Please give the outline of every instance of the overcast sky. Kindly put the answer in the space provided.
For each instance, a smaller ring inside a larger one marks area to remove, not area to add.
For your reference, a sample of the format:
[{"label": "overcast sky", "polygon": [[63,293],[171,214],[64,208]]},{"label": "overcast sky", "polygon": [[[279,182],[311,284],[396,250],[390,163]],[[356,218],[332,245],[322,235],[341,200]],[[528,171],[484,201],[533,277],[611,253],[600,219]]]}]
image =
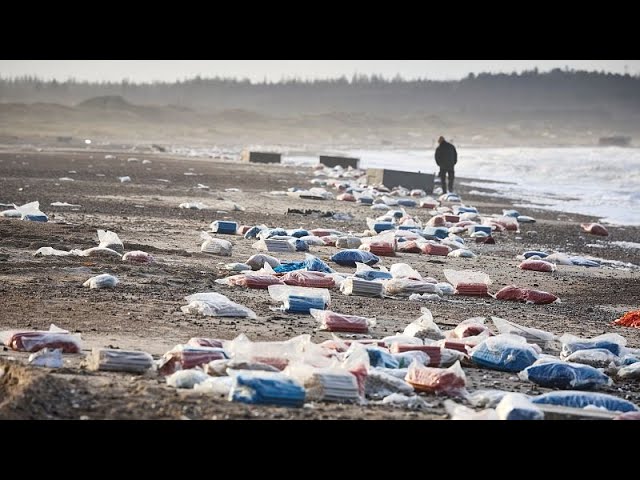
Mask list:
[{"label": "overcast sky", "polygon": [[145,82],[157,80],[172,81],[196,76],[211,77],[215,76],[248,78],[252,81],[261,81],[265,78],[271,81],[295,77],[304,79],[319,78],[351,77],[354,73],[365,74],[381,74],[387,79],[399,74],[408,79],[425,78],[437,80],[460,79],[472,72],[518,72],[536,67],[541,71],[567,67],[575,69],[605,71],[620,73],[640,74],[640,60],[0,60],[0,77],[35,75],[45,79],[66,80],[70,78],[93,81],[119,81],[125,78],[133,82]]}]

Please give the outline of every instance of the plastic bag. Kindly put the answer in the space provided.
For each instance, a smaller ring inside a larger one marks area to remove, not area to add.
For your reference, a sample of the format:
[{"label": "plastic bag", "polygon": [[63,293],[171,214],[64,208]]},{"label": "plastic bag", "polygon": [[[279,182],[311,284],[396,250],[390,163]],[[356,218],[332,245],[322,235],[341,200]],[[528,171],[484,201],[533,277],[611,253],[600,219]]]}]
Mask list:
[{"label": "plastic bag", "polygon": [[565,360],[568,362],[589,365],[596,368],[607,368],[615,364],[618,357],[608,350],[606,349],[589,349],[585,350],[578,350],[567,356]]},{"label": "plastic bag", "polygon": [[105,231],[98,229],[97,233],[99,241],[99,247],[103,248],[107,248],[115,251],[120,254],[124,254],[124,246],[122,242],[119,238],[117,234],[111,231]]},{"label": "plastic bag", "polygon": [[612,333],[608,333],[589,339],[585,339],[569,334],[565,334],[558,339],[562,342],[561,358],[564,359],[573,353],[580,350],[597,349],[606,349],[618,357],[621,353],[623,348],[626,344],[626,339],[618,334]]},{"label": "plastic bag", "polygon": [[408,383],[401,379],[388,374],[378,369],[372,368],[368,374],[365,383],[365,393],[367,398],[376,399],[381,399],[395,393],[408,395],[412,395],[415,389]]},{"label": "plastic bag", "polygon": [[238,227],[237,222],[230,221],[216,220],[210,224],[210,229],[212,233],[226,234],[230,234],[235,235],[237,231]]},{"label": "plastic bag", "polygon": [[321,272],[307,271],[294,271],[285,274],[281,279],[284,284],[304,287],[325,288],[329,289],[335,287],[335,281],[333,277],[327,274]]},{"label": "plastic bag", "polygon": [[485,319],[484,317],[474,317],[461,322],[453,329],[451,334],[455,338],[463,339],[462,338],[477,336],[482,335],[492,335],[488,328],[484,323]]},{"label": "plastic bag", "polygon": [[49,331],[42,331],[32,330],[28,331],[16,330],[6,331],[0,332],[0,338],[4,345],[16,351],[35,352],[45,348],[54,349],[61,349],[63,353],[80,353],[82,345],[79,335],[72,335],[67,331],[59,328],[51,324]]},{"label": "plastic bag", "polygon": [[510,372],[519,372],[531,365],[538,359],[538,352],[521,337],[509,334],[502,334],[486,339],[471,349],[469,353],[473,361],[481,367]]},{"label": "plastic bag", "polygon": [[555,272],[556,268],[555,264],[549,262],[544,260],[536,260],[528,259],[519,264],[519,268],[524,270],[528,270],[544,272]]},{"label": "plastic bag", "polygon": [[207,253],[215,255],[226,256],[231,256],[232,252],[232,244],[226,240],[218,239],[213,237],[205,232],[201,232],[200,238],[204,241],[201,246],[201,252]]},{"label": "plastic bag", "polygon": [[432,367],[448,367],[465,358],[466,354],[455,350],[441,347],[437,345],[419,345],[411,344],[405,345],[398,343],[393,343],[390,349],[391,353],[404,353],[413,351],[417,351],[427,354],[427,361],[421,361],[424,365]]},{"label": "plastic bag", "polygon": [[229,357],[223,348],[186,345],[177,345],[164,354],[158,363],[158,371],[164,375],[168,375],[179,370],[186,370],[205,365],[214,360],[225,359]]},{"label": "plastic bag", "polygon": [[461,295],[484,296],[488,296],[488,287],[492,282],[488,275],[481,271],[463,270],[459,271],[448,269],[444,269],[443,273],[448,281],[452,284],[455,289],[455,294]]},{"label": "plastic bag", "polygon": [[591,389],[600,386],[611,385],[612,381],[609,377],[595,368],[588,365],[557,361],[551,361],[538,364],[534,364],[521,371],[518,376],[523,380],[528,380],[541,386],[548,388],[571,389]]},{"label": "plastic bag", "polygon": [[636,380],[640,379],[640,362],[637,362],[630,365],[623,367],[618,370],[616,374],[618,378],[625,379],[625,380],[630,379]]},{"label": "plastic bag", "polygon": [[181,311],[185,313],[195,313],[207,316],[230,317],[239,317],[255,319],[257,317],[254,311],[232,301],[224,295],[214,292],[209,292],[205,293],[199,293],[187,296],[185,299],[189,304],[181,307]]},{"label": "plastic bag", "polygon": [[409,324],[403,331],[403,335],[421,338],[427,338],[437,340],[444,338],[444,335],[438,326],[434,321],[430,310],[426,307],[422,307],[421,310],[422,315],[417,319]]},{"label": "plastic bag", "polygon": [[117,258],[121,259],[122,255],[119,253],[111,249],[103,247],[93,247],[82,251],[78,250],[71,250],[70,254],[75,255],[91,257],[112,258]]},{"label": "plastic bag", "polygon": [[535,404],[545,404],[563,406],[573,408],[598,407],[611,411],[628,412],[639,411],[640,408],[631,402],[608,394],[592,392],[572,391],[553,391],[532,398],[531,401]]},{"label": "plastic bag", "polygon": [[444,401],[444,406],[446,411],[449,416],[450,420],[499,420],[494,408],[485,409],[480,411],[476,411],[463,405],[457,403],[449,399]]},{"label": "plastic bag", "polygon": [[608,236],[609,234],[605,227],[598,223],[592,223],[590,224],[581,224],[581,227],[584,232],[600,236]]},{"label": "plastic bag", "polygon": [[276,258],[268,255],[262,254],[257,254],[251,256],[245,263],[250,266],[252,270],[257,270],[262,269],[265,263],[266,263],[275,269],[276,267],[280,266],[280,261]]},{"label": "plastic bag", "polygon": [[493,408],[497,406],[504,397],[510,393],[505,391],[500,390],[488,389],[480,390],[471,393],[466,399],[475,407],[481,408],[486,407]]},{"label": "plastic bag", "polygon": [[393,393],[380,401],[380,404],[400,408],[404,408],[412,410],[419,410],[431,408],[434,406],[416,395],[410,396],[398,393]]},{"label": "plastic bag", "polygon": [[116,349],[93,348],[91,352],[87,357],[86,361],[88,370],[101,371],[114,371],[134,373],[143,373],[155,366],[152,356],[146,352],[140,351],[131,351]]},{"label": "plastic bag", "polygon": [[240,371],[235,377],[229,395],[229,400],[232,401],[251,404],[260,404],[293,407],[302,407],[305,399],[305,390],[301,385],[289,377],[281,373],[246,371]]},{"label": "plastic bag", "polygon": [[193,369],[194,370],[181,370],[174,373],[167,377],[166,376],[166,381],[169,386],[176,388],[189,389],[193,389],[195,385],[201,383],[210,377],[202,371]]},{"label": "plastic bag", "polygon": [[398,368],[399,364],[398,360],[393,357],[387,350],[381,347],[371,346],[366,346],[366,351],[369,357],[369,364],[371,367]]},{"label": "plastic bag", "polygon": [[339,368],[326,369],[316,369],[312,373],[304,382],[307,400],[315,400],[331,402],[360,402],[361,398],[356,377],[347,370]]},{"label": "plastic bag", "polygon": [[416,361],[409,368],[405,380],[414,387],[415,390],[420,392],[439,393],[454,396],[463,395],[466,391],[466,377],[463,370],[458,362],[446,369],[420,366]]},{"label": "plastic bag", "polygon": [[436,287],[440,290],[443,295],[453,295],[455,292],[455,288],[450,284],[446,282],[437,282]]},{"label": "plastic bag", "polygon": [[441,293],[436,284],[423,281],[406,278],[392,278],[394,279],[384,281],[385,294],[392,296],[409,296],[414,293],[421,294],[427,293],[428,294],[436,294],[440,295]]},{"label": "plastic bag", "polygon": [[389,279],[393,278],[391,273],[387,271],[385,267],[381,266],[380,270],[376,270],[369,266],[363,263],[357,262],[356,265],[356,271],[354,274],[354,276],[362,278],[366,280],[376,280]]},{"label": "plastic bag", "polygon": [[223,348],[223,341],[219,339],[208,338],[202,337],[191,337],[187,343],[187,345],[199,347],[208,347]]},{"label": "plastic bag", "polygon": [[495,411],[500,420],[544,420],[544,413],[525,395],[518,393],[507,393],[502,399],[497,406]]},{"label": "plastic bag", "polygon": [[356,249],[360,246],[362,242],[360,238],[353,236],[344,236],[337,238],[335,245],[336,247],[344,249]]},{"label": "plastic bag", "polygon": [[14,205],[15,210],[19,212],[22,220],[28,221],[43,222],[48,222],[48,217],[39,208],[39,202],[35,201],[19,206]]},{"label": "plastic bag", "polygon": [[[430,361],[430,357],[425,352],[416,350],[410,350],[408,351],[404,351],[400,353],[392,353],[392,356],[397,360],[399,365],[398,369],[404,369],[409,367],[414,360],[423,365],[429,365]],[[405,378],[402,376],[398,378]]]},{"label": "plastic bag", "polygon": [[380,281],[370,281],[353,277],[349,277],[343,281],[340,287],[340,291],[345,295],[351,295],[383,298],[384,286]]},{"label": "plastic bag", "polygon": [[459,248],[448,253],[449,258],[450,257],[467,258],[472,258],[476,256],[472,251],[467,249]]},{"label": "plastic bag", "polygon": [[263,274],[265,275],[253,273],[251,274],[241,274],[235,275],[221,279],[217,279],[215,283],[223,283],[232,286],[238,286],[253,289],[266,289],[271,285],[284,285],[283,280],[273,275]]},{"label": "plastic bag", "polygon": [[215,395],[216,397],[228,398],[230,393],[234,378],[227,376],[221,377],[209,377],[203,381],[194,385],[193,390],[197,392]]},{"label": "plastic bag", "polygon": [[324,239],[328,237],[309,236],[305,236],[300,238],[299,239],[299,240],[304,242],[309,246],[326,246],[326,243]]},{"label": "plastic bag", "polygon": [[421,244],[421,249],[423,253],[428,255],[443,256],[447,256],[451,251],[450,247],[442,244],[432,243],[429,240],[428,242]]},{"label": "plastic bag", "polygon": [[298,287],[286,285],[271,285],[268,289],[270,295],[273,300],[285,302],[289,297],[294,296],[310,298],[320,298],[326,307],[331,304],[331,299],[329,290],[321,288]]},{"label": "plastic bag", "polygon": [[393,278],[408,278],[416,280],[422,280],[421,274],[406,263],[395,263],[390,267],[389,271]]},{"label": "plastic bag", "polygon": [[92,289],[110,288],[114,288],[118,284],[118,280],[115,276],[108,274],[102,274],[90,278],[83,283],[83,287],[88,287]]},{"label": "plastic bag", "polygon": [[145,264],[154,263],[155,259],[152,255],[142,251],[136,250],[125,253],[122,257],[122,261],[127,261],[133,263],[141,264]]},{"label": "plastic bag", "polygon": [[59,368],[63,367],[62,349],[53,349],[45,348],[31,354],[28,358],[28,364],[34,366],[44,367],[49,368]]},{"label": "plastic bag", "polygon": [[556,335],[546,331],[530,327],[525,327],[503,319],[498,317],[492,316],[491,319],[500,334],[514,334],[524,338],[530,343],[535,343],[541,346],[545,346],[557,339]]},{"label": "plastic bag", "polygon": [[71,251],[67,251],[55,249],[51,247],[40,247],[33,255],[34,257],[47,256],[64,256],[75,255]]},{"label": "plastic bag", "polygon": [[314,271],[328,273],[333,273],[336,271],[331,268],[323,261],[319,258],[313,255],[307,253],[305,254],[304,267],[309,271]]},{"label": "plastic bag", "polygon": [[358,316],[341,314],[326,310],[322,310],[310,309],[309,313],[313,316],[312,317],[320,322],[319,328],[323,330],[340,332],[363,333],[368,333],[369,329],[375,326],[376,322],[375,318],[369,318]]}]

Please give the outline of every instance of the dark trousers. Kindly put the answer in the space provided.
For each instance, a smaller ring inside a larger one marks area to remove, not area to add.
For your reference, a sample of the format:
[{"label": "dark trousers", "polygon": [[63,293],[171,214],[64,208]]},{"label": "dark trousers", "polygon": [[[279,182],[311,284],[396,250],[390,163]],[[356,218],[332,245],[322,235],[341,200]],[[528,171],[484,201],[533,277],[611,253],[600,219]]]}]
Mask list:
[{"label": "dark trousers", "polygon": [[[443,193],[452,192],[454,183],[454,167],[441,167],[440,170],[439,175],[443,192]],[[448,191],[447,188],[446,177],[448,174]]]}]

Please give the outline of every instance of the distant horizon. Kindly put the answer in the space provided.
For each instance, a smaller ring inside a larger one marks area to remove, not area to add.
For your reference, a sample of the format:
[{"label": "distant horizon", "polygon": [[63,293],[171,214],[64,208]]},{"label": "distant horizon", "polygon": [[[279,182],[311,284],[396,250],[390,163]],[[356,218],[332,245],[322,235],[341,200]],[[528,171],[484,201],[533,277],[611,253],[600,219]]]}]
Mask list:
[{"label": "distant horizon", "polygon": [[591,72],[601,72],[624,75],[640,76],[640,60],[634,60],[0,60],[0,78],[7,79],[34,77],[42,81],[104,83],[125,83],[137,84],[182,82],[199,77],[205,79],[219,78],[228,80],[247,81],[253,84],[272,83],[281,83],[293,80],[311,82],[315,80],[336,80],[345,77],[349,80],[357,75],[374,76],[388,81],[398,77],[406,81],[458,81],[472,74],[518,74],[536,69],[543,74],[555,69]]}]

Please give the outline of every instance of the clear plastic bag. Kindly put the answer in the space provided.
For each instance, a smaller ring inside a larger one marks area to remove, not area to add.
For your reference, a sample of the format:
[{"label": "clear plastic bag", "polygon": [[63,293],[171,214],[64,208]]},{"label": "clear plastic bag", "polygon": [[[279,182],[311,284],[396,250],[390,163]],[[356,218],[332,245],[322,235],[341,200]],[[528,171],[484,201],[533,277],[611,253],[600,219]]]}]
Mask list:
[{"label": "clear plastic bag", "polygon": [[22,220],[40,222],[47,222],[49,217],[40,210],[38,201],[35,201],[19,206],[14,205],[15,210],[19,212]]},{"label": "clear plastic bag", "polygon": [[389,271],[393,278],[407,278],[417,280],[422,280],[422,277],[420,273],[409,265],[405,263],[395,263],[390,267]]},{"label": "clear plastic bag", "polygon": [[578,350],[567,356],[565,360],[569,362],[589,365],[596,368],[607,368],[615,365],[618,359],[619,358],[610,351],[606,349],[589,349],[585,350]]},{"label": "clear plastic bag", "polygon": [[319,328],[323,330],[339,332],[362,333],[368,333],[370,328],[374,327],[377,324],[375,318],[369,318],[358,316],[341,314],[326,310],[322,310],[310,309],[310,313],[314,319],[320,322]]},{"label": "clear plastic bag", "polygon": [[351,295],[371,297],[378,297],[382,298],[384,294],[384,285],[379,281],[370,281],[354,277],[349,277],[343,281],[340,287],[340,291],[345,295],[349,296]]},{"label": "clear plastic bag", "polygon": [[83,283],[83,287],[88,287],[92,289],[110,288],[114,288],[119,282],[116,276],[108,274],[102,274],[90,278]]},{"label": "clear plastic bag", "polygon": [[181,307],[181,311],[185,313],[195,313],[207,316],[230,317],[240,317],[253,319],[257,318],[256,314],[250,309],[242,305],[235,303],[225,296],[215,292],[208,292],[206,293],[199,293],[184,297],[189,304]]},{"label": "clear plastic bag", "polygon": [[348,403],[359,403],[361,400],[358,384],[356,377],[347,370],[340,368],[322,369],[316,369],[311,373],[303,384],[306,391],[305,399],[331,402]]},{"label": "clear plastic bag", "polygon": [[324,288],[329,289],[335,287],[335,279],[330,275],[322,272],[308,271],[293,271],[285,274],[281,279],[285,284],[290,285],[303,287]]},{"label": "clear plastic bag", "polygon": [[525,338],[530,343],[534,343],[544,347],[555,341],[557,339],[556,335],[546,331],[530,327],[525,327],[498,317],[492,316],[491,319],[500,334],[513,334]]},{"label": "clear plastic bag", "polygon": [[365,383],[365,394],[367,398],[376,399],[381,399],[395,393],[408,395],[412,395],[414,391],[413,387],[402,379],[395,377],[375,368],[371,368],[368,374]]},{"label": "clear plastic bag", "polygon": [[306,335],[295,337],[286,341],[266,342],[251,342],[244,334],[240,334],[237,338],[225,345],[225,349],[234,361],[243,361],[264,363],[276,368],[281,371],[285,369],[291,360],[300,358],[305,350],[305,346],[310,342],[310,336]]},{"label": "clear plastic bag", "polygon": [[191,337],[187,343],[187,345],[198,347],[210,347],[223,348],[223,341],[219,339],[200,337]]},{"label": "clear plastic bag", "polygon": [[154,364],[152,356],[146,352],[140,351],[131,351],[116,349],[93,348],[91,353],[87,357],[86,361],[88,370],[101,371],[115,371],[135,373],[143,373],[153,368]]},{"label": "clear plastic bag", "polygon": [[494,408],[492,408],[476,411],[463,405],[457,403],[449,399],[444,401],[444,406],[446,411],[449,416],[450,420],[498,420],[498,417]]},{"label": "clear plastic bag", "polygon": [[49,331],[45,331],[29,330],[25,331],[21,330],[13,330],[0,332],[0,338],[4,345],[16,351],[35,352],[45,348],[52,349],[61,349],[63,353],[79,353],[82,347],[80,335],[72,335],[67,331],[59,328],[51,324]]},{"label": "clear plastic bag", "polygon": [[543,404],[563,406],[573,408],[581,408],[592,407],[603,408],[610,411],[629,412],[640,411],[639,407],[631,402],[612,395],[601,393],[593,392],[569,391],[555,391],[536,396],[530,400],[535,404]]},{"label": "clear plastic bag", "polygon": [[444,269],[443,273],[448,281],[452,284],[455,289],[455,293],[459,295],[488,296],[488,287],[492,282],[487,274],[479,271],[465,270],[458,271],[449,269]]},{"label": "clear plastic bag", "polygon": [[200,238],[204,241],[201,246],[201,251],[205,253],[216,255],[225,256],[231,256],[232,252],[232,244],[226,240],[218,239],[213,237],[205,232],[201,232]]},{"label": "clear plastic bag", "polygon": [[621,335],[614,333],[609,333],[597,336],[591,339],[585,339],[569,334],[562,335],[558,340],[562,343],[561,358],[565,359],[573,353],[580,350],[597,349],[606,349],[618,357],[621,353],[626,344],[626,339]]},{"label": "clear plastic bag", "polygon": [[449,246],[441,244],[435,243],[432,241],[428,241],[420,245],[421,247],[422,253],[429,255],[440,256],[446,256],[453,250]]},{"label": "clear plastic bag", "polygon": [[92,257],[107,258],[116,258],[121,259],[122,255],[114,250],[108,248],[102,247],[93,247],[88,249],[82,250],[71,250],[71,254],[82,256]]},{"label": "clear plastic bag", "polygon": [[510,372],[519,372],[531,365],[538,359],[539,353],[532,345],[527,344],[525,339],[516,335],[506,334],[501,334],[486,339],[474,347],[469,352],[472,360],[481,367]]},{"label": "clear plastic bag", "polygon": [[415,280],[407,278],[392,278],[394,279],[384,281],[385,294],[392,296],[409,296],[414,293],[419,294],[441,294],[441,292],[434,283],[430,283],[420,280]]},{"label": "clear plastic bag", "polygon": [[252,270],[258,270],[264,267],[265,262],[273,268],[280,266],[280,262],[277,258],[264,254],[257,254],[251,256],[245,263],[250,266]]},{"label": "clear plastic bag", "polygon": [[205,381],[210,377],[201,370],[191,369],[193,370],[181,370],[177,371],[166,378],[167,384],[175,388],[188,389],[193,389],[196,385]]},{"label": "clear plastic bag", "polygon": [[165,353],[158,363],[158,371],[164,375],[168,375],[179,370],[186,370],[204,366],[212,361],[229,358],[224,349],[215,347],[209,347],[186,345],[180,344]]},{"label": "clear plastic bag", "polygon": [[612,381],[609,377],[595,368],[588,365],[565,362],[557,360],[540,363],[535,363],[520,372],[518,376],[523,380],[527,380],[546,388],[571,389],[590,389],[601,386],[611,385]]},{"label": "clear plastic bag", "polygon": [[307,244],[307,245],[312,246],[326,246],[326,242],[322,239],[327,237],[309,236],[303,236],[305,237],[300,237],[299,239]]},{"label": "clear plastic bag", "polygon": [[141,264],[147,264],[154,263],[155,259],[152,255],[142,251],[136,250],[137,251],[132,251],[125,253],[122,257],[122,261],[127,261],[132,263]]},{"label": "clear plastic bag", "polygon": [[544,413],[525,395],[518,393],[507,393],[502,399],[496,407],[496,412],[500,420],[544,420]]},{"label": "clear plastic bag", "polygon": [[[413,361],[417,361],[420,365],[429,365],[430,361],[430,357],[425,352],[416,350],[411,350],[407,351],[404,351],[400,353],[392,353],[392,356],[397,360],[399,365],[398,369],[405,369],[409,367]],[[404,376],[399,377],[404,379]]]},{"label": "clear plastic bag", "polygon": [[497,406],[504,397],[510,393],[505,391],[492,389],[485,389],[481,390],[478,390],[468,395],[467,399],[474,407],[481,408],[493,408]]},{"label": "clear plastic bag", "polygon": [[455,327],[451,333],[451,337],[460,339],[468,337],[472,337],[482,335],[492,335],[485,323],[485,317],[474,317],[469,319],[468,319],[461,322]]},{"label": "clear plastic bag", "polygon": [[421,310],[422,315],[417,319],[409,324],[403,331],[403,335],[421,338],[427,338],[437,340],[444,338],[444,335],[438,326],[434,321],[431,311],[427,307],[422,307]]},{"label": "clear plastic bag", "polygon": [[368,280],[378,280],[389,279],[393,278],[391,273],[383,266],[380,266],[379,270],[375,270],[375,269],[363,263],[357,262],[356,265],[356,271],[354,274],[354,276]]},{"label": "clear plastic bag", "polygon": [[446,369],[420,366],[416,361],[409,368],[405,381],[412,385],[416,391],[431,393],[440,393],[453,396],[460,396],[466,394],[466,377],[463,370],[458,362]]},{"label": "clear plastic bag", "polygon": [[240,371],[234,378],[232,386],[229,395],[229,400],[237,402],[252,404],[260,404],[293,407],[302,407],[305,399],[305,391],[303,387],[291,378],[281,373],[246,371]]},{"label": "clear plastic bag", "polygon": [[398,393],[393,393],[380,401],[380,404],[390,406],[397,408],[404,408],[412,410],[422,410],[431,408],[434,406],[416,395],[409,396]]},{"label": "clear plastic bag", "polygon": [[66,256],[75,255],[71,251],[67,251],[55,249],[51,247],[40,247],[33,255],[34,257],[49,256]]},{"label": "clear plastic bag", "polygon": [[318,288],[300,287],[285,285],[273,285],[268,287],[269,294],[273,300],[285,302],[289,297],[294,296],[313,298],[321,298],[326,306],[331,305],[331,297],[328,289]]},{"label": "clear plastic bag", "polygon": [[630,365],[621,368],[617,371],[616,376],[621,379],[627,380],[631,379],[636,380],[640,379],[640,362],[637,362]]},{"label": "clear plastic bag", "polygon": [[62,349],[53,349],[45,348],[31,354],[28,358],[28,365],[50,368],[61,368],[64,364],[62,354]]},{"label": "clear plastic bag", "polygon": [[476,256],[477,255],[470,250],[462,248],[460,248],[449,252],[448,256],[450,257],[465,258],[472,258]]},{"label": "clear plastic bag", "polygon": [[107,231],[98,229],[97,232],[99,243],[99,247],[103,248],[107,248],[115,251],[122,255],[124,252],[124,246],[122,242],[119,238],[117,234],[111,231]]},{"label": "clear plastic bag", "polygon": [[353,236],[344,236],[337,238],[335,245],[336,247],[344,249],[356,249],[360,246],[362,242],[360,238]]}]

